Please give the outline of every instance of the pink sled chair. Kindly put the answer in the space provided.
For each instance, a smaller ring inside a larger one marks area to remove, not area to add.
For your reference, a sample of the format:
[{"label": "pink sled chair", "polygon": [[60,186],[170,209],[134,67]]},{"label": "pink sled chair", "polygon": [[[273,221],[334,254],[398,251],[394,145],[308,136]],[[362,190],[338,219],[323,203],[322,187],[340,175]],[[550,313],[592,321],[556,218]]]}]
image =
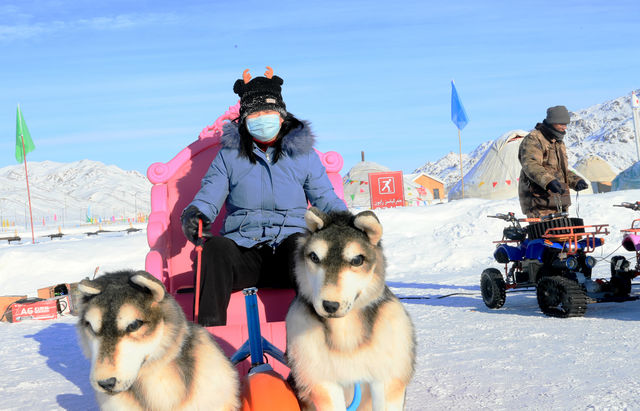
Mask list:
[{"label": "pink sled chair", "polygon": [[[147,230],[147,236],[150,249],[146,257],[145,266],[147,271],[163,282],[168,292],[176,298],[189,320],[193,320],[193,309],[196,253],[194,245],[186,240],[182,232],[180,218],[181,212],[191,201],[200,187],[201,180],[219,150],[223,124],[238,117],[239,103],[231,107],[211,125],[202,130],[197,140],[184,149],[167,163],[154,163],[148,168],[147,175],[153,185],[151,191],[151,210]],[[262,289],[257,292],[261,334],[279,349],[285,352],[286,344],[285,316],[295,293],[290,289]],[[229,357],[248,339],[244,298],[242,291],[232,293],[227,313],[227,325],[208,328]],[[336,152],[322,153],[316,150],[339,197],[344,199],[342,178],[339,173],[343,165],[343,158]],[[275,371],[286,377],[290,369],[266,355]],[[223,208],[219,216],[212,225],[212,232],[217,235],[222,225],[225,212]],[[247,359],[239,364],[240,373],[246,374],[250,365]]]}]

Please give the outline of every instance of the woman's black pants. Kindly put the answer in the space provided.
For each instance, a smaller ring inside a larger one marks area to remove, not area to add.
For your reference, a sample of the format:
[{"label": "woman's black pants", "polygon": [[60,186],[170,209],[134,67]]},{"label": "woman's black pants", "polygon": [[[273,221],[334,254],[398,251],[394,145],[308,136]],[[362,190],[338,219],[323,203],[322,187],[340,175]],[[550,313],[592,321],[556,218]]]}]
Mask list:
[{"label": "woman's black pants", "polygon": [[274,248],[264,243],[248,248],[238,246],[233,240],[219,236],[208,239],[203,246],[201,274],[200,302],[198,323],[205,326],[226,325],[226,315],[231,293],[249,287],[296,288],[293,271],[296,240],[301,234],[291,235]]}]

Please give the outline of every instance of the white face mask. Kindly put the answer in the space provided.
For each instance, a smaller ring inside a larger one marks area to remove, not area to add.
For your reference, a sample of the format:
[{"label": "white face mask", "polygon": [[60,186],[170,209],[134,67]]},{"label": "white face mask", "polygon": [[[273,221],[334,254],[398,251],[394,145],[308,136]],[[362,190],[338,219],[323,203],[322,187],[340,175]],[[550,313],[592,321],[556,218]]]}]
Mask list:
[{"label": "white face mask", "polygon": [[252,118],[247,118],[246,125],[248,131],[256,141],[266,143],[271,141],[276,138],[280,129],[280,115],[276,114],[267,114]]}]

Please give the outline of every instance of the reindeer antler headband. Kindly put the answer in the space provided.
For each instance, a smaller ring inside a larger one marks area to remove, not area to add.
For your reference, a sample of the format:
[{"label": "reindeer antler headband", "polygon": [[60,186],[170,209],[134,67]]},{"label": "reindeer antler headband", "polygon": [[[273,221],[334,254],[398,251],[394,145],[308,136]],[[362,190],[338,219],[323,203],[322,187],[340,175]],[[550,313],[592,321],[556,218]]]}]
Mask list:
[{"label": "reindeer antler headband", "polygon": [[[245,69],[243,72],[243,80],[246,85],[251,80],[251,76],[249,73],[249,69]],[[265,73],[265,77],[269,79],[272,79],[273,75],[273,70],[270,66],[266,66],[267,70]]]}]

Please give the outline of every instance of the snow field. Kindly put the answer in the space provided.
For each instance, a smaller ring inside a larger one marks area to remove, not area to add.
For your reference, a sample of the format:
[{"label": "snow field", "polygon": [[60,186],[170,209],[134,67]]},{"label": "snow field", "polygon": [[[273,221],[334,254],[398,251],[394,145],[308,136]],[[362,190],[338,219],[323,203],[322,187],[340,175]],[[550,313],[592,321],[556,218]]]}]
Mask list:
[{"label": "snow field", "polygon": [[[505,223],[485,216],[513,211],[520,215],[517,199],[497,201],[467,199],[459,201],[426,207],[375,210],[384,227],[383,243],[388,264],[387,273],[389,286],[403,301],[414,322],[418,344],[416,374],[407,392],[407,410],[514,410],[573,410],[640,409],[640,387],[637,383],[640,302],[590,304],[584,318],[560,319],[546,317],[539,311],[534,292],[509,293],[504,307],[498,310],[486,309],[479,292],[480,273],[487,267],[503,268],[492,260],[493,241],[500,238]],[[97,409],[88,379],[89,365],[78,346],[75,331],[75,316],[53,321],[0,324],[0,363],[4,372],[0,385],[0,410]],[[142,231],[135,233],[110,233],[87,237],[80,234],[36,244],[0,244],[0,294],[35,294],[38,288],[60,282],[77,281],[92,274],[97,265],[101,272],[124,268],[143,269],[147,249],[146,234]],[[611,253],[632,256],[618,248],[622,237],[619,231],[640,215],[611,205],[640,199],[640,190],[625,191],[579,197],[580,215],[587,224],[608,223],[611,231],[604,246],[593,255],[599,259]],[[594,277],[609,277],[609,263],[601,260],[594,270]],[[640,294],[640,286],[634,286],[634,293]]]}]

